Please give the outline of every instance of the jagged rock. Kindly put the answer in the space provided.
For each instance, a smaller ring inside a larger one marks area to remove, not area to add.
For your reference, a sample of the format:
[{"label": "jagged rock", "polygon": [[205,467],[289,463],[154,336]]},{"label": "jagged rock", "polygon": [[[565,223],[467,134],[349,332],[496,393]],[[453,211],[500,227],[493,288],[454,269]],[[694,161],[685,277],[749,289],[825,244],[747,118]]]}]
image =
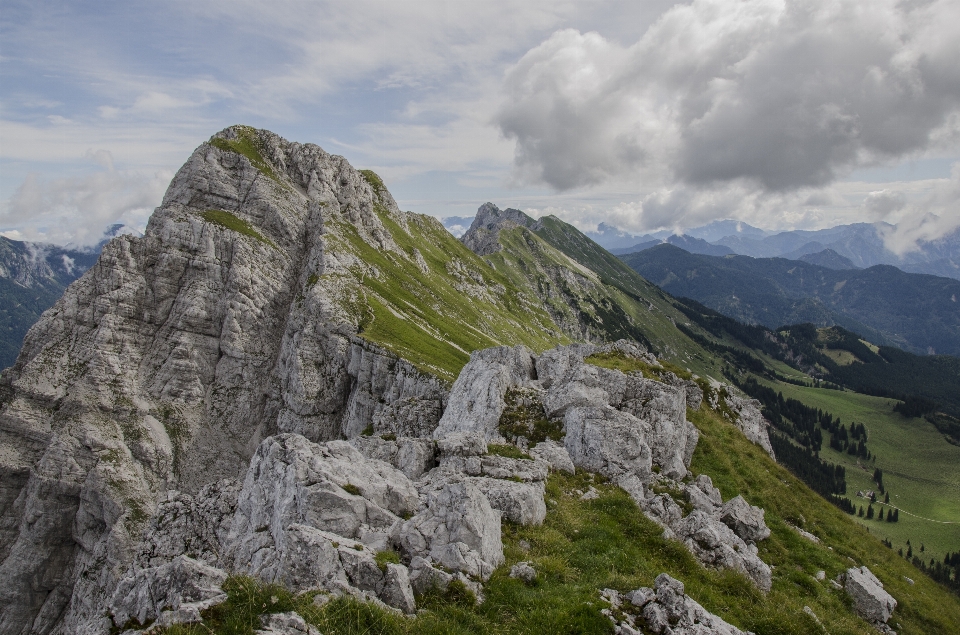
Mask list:
[{"label": "jagged rock", "polygon": [[719,617],[709,612],[686,594],[683,583],[664,573],[655,578],[654,588],[641,588],[619,597],[621,602],[626,601],[641,611],[640,620],[648,631],[658,635],[665,633],[673,635],[749,635]]},{"label": "jagged rock", "polygon": [[470,360],[460,373],[451,390],[448,405],[433,436],[439,440],[455,432],[465,432],[482,433],[487,440],[501,438],[497,428],[505,406],[504,398],[508,389],[525,384],[535,377],[533,352],[523,346],[484,349],[473,352]]},{"label": "jagged rock", "polygon": [[512,209],[500,210],[494,203],[487,202],[479,208],[470,228],[461,239],[468,248],[475,253],[481,256],[489,255],[498,251],[502,248],[497,238],[500,230],[506,227],[512,227],[521,226],[535,229],[539,228],[539,224],[520,210]]},{"label": "jagged rock", "polygon": [[174,491],[168,492],[166,500],[161,502],[139,544],[135,561],[139,567],[157,566],[184,554],[188,554],[198,561],[213,565],[220,564],[222,551],[228,536],[241,486],[234,478],[206,485],[194,496]]},{"label": "jagged rock", "polygon": [[415,480],[434,467],[436,463],[435,442],[429,438],[399,437],[392,439],[385,439],[379,436],[360,436],[351,439],[350,443],[360,451],[365,457],[380,460],[389,463],[402,472],[411,480]]},{"label": "jagged rock", "polygon": [[686,398],[686,403],[687,407],[695,411],[700,409],[703,399],[703,389],[694,381],[690,380],[686,380],[683,382]]},{"label": "jagged rock", "polygon": [[[290,143],[268,132],[233,126],[200,146],[177,173],[142,237],[117,236],[104,247],[98,261],[41,318],[27,336],[17,363],[2,375],[0,455],[0,632],[101,631],[106,602],[136,553],[136,544],[162,494],[175,488],[193,496],[203,485],[239,475],[263,438],[279,430],[299,432],[317,442],[354,435],[369,424],[392,426],[379,430],[406,436],[429,436],[439,419],[448,392],[445,383],[356,335],[361,315],[352,309],[362,277],[376,273],[354,253],[344,231],[368,247],[413,260],[394,243],[380,216],[389,217],[401,227],[430,221],[400,212],[388,191],[374,187],[344,160],[310,144]],[[208,217],[212,209],[252,230],[242,233]],[[256,148],[263,160],[228,149],[232,142]],[[27,516],[43,522],[20,523]]]},{"label": "jagged rock", "polygon": [[319,630],[311,625],[307,624],[301,616],[295,612],[287,612],[285,613],[272,613],[261,616],[261,624],[262,628],[255,631],[255,635],[322,635]]},{"label": "jagged rock", "polygon": [[209,566],[185,556],[179,556],[172,561],[159,566],[136,570],[121,580],[109,603],[109,611],[115,626],[122,627],[132,622],[142,625],[158,619],[166,612],[164,621],[169,624],[198,621],[200,611],[225,601],[227,597],[221,587],[227,576],[223,570]]},{"label": "jagged rock", "polygon": [[537,579],[537,574],[531,563],[524,561],[516,564],[511,567],[509,577],[521,580],[522,581],[527,584],[531,584]]},{"label": "jagged rock", "polygon": [[551,469],[571,474],[575,474],[575,467],[566,448],[553,440],[548,439],[539,443],[529,450],[529,454],[535,458],[549,465]]},{"label": "jagged rock", "polygon": [[388,605],[406,612],[415,610],[405,567],[395,566],[380,570],[374,552],[386,548],[389,529],[400,522],[399,514],[411,514],[419,505],[419,495],[411,482],[400,472],[385,462],[366,458],[347,442],[340,440],[317,445],[296,434],[283,434],[265,440],[254,455],[237,502],[237,508],[227,540],[229,557],[234,569],[246,572],[268,582],[280,583],[294,590],[322,588],[347,592],[368,592]]},{"label": "jagged rock", "polygon": [[718,488],[713,485],[712,480],[708,475],[700,474],[694,482],[684,488],[684,493],[687,500],[695,508],[711,514],[715,512],[723,503],[721,494]]},{"label": "jagged rock", "polygon": [[683,517],[683,509],[674,501],[672,497],[666,494],[659,494],[640,500],[640,507],[647,517],[656,522],[662,527],[669,530],[672,537],[672,531],[668,529]]},{"label": "jagged rock", "polygon": [[486,579],[503,560],[503,550],[500,532],[500,513],[492,509],[485,495],[473,484],[466,482],[446,484],[440,491],[429,493],[426,508],[411,519],[394,527],[391,533],[391,542],[411,558],[415,556],[427,557],[451,570]]},{"label": "jagged rock", "polygon": [[694,510],[687,516],[671,525],[673,531],[687,546],[702,563],[718,568],[729,568],[742,572],[748,577],[763,591],[769,591],[772,583],[771,570],[758,556],[756,547],[746,543],[728,527],[716,518],[700,510]]},{"label": "jagged rock", "polygon": [[728,394],[724,399],[727,405],[736,417],[735,423],[749,440],[764,449],[771,457],[775,458],[767,431],[769,424],[762,416],[759,401],[752,399],[747,399]]},{"label": "jagged rock", "polygon": [[724,503],[720,510],[718,516],[721,521],[733,530],[736,535],[748,542],[754,542],[765,539],[771,534],[764,521],[764,510],[758,507],[750,505],[739,495]]},{"label": "jagged rock", "polygon": [[853,600],[854,608],[857,614],[864,619],[875,624],[886,624],[897,605],[897,601],[884,589],[883,585],[875,575],[865,566],[857,568],[850,568],[845,572],[844,588]]}]

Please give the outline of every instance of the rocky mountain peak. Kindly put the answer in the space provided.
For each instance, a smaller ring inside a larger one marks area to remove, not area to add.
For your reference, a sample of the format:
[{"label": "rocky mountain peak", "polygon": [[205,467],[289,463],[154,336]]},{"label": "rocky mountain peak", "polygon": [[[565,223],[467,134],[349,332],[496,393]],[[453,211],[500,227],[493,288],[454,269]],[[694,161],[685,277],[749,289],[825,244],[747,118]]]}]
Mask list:
[{"label": "rocky mountain peak", "polygon": [[521,211],[513,208],[502,210],[492,203],[488,201],[480,207],[470,227],[460,240],[477,255],[484,256],[499,251],[502,247],[498,241],[498,236],[501,229],[508,229],[519,226],[528,228],[535,231],[540,228],[540,223]]}]

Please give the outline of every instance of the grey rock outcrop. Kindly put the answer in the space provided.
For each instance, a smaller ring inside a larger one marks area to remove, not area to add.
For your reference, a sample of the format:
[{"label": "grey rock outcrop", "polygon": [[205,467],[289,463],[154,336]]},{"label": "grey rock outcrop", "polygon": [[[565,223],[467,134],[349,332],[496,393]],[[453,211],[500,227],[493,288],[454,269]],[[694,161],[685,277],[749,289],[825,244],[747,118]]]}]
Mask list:
[{"label": "grey rock outcrop", "polygon": [[474,352],[469,362],[462,370],[451,390],[448,405],[434,434],[434,438],[440,439],[454,432],[481,432],[488,441],[501,438],[497,428],[505,406],[504,399],[508,389],[525,384],[534,378],[535,372],[533,352],[523,346],[490,348]]},{"label": "grey rock outcrop", "polygon": [[163,620],[166,624],[200,622],[200,611],[225,601],[227,597],[221,587],[227,576],[225,571],[204,564],[185,556],[179,556],[170,562],[159,566],[136,570],[120,582],[109,603],[109,610],[114,626],[123,627],[129,624],[142,626],[156,620]]},{"label": "grey rock outcrop", "polygon": [[[137,543],[163,493],[173,488],[192,495],[208,483],[239,476],[262,439],[279,431],[297,432],[317,442],[356,434],[367,426],[405,436],[429,436],[439,419],[448,393],[444,383],[356,335],[362,316],[353,309],[362,277],[378,274],[352,251],[345,232],[367,248],[413,259],[395,244],[380,217],[385,215],[402,228],[427,221],[400,212],[389,193],[373,186],[344,160],[315,146],[288,142],[269,132],[234,126],[201,145],[178,172],[142,237],[118,236],[105,246],[99,259],[30,330],[16,364],[0,379],[0,475],[0,632],[99,629],[107,600],[131,563]],[[230,148],[245,143],[260,153],[249,156]]]},{"label": "grey rock outcrop", "polygon": [[549,465],[551,469],[569,474],[575,474],[575,467],[569,453],[564,446],[552,440],[548,439],[534,446],[529,452],[531,456]]},{"label": "grey rock outcrop", "polygon": [[271,613],[262,616],[261,621],[262,628],[255,631],[255,635],[322,635],[318,629],[306,623],[304,619],[298,614],[294,612],[286,612],[284,613]]},{"label": "grey rock outcrop", "polygon": [[373,548],[385,544],[388,532],[402,515],[412,514],[419,507],[419,495],[411,482],[400,472],[384,462],[365,458],[347,442],[339,441],[316,445],[298,434],[284,434],[264,440],[252,460],[237,505],[229,536],[229,558],[234,569],[248,572],[266,581],[283,583],[294,589],[302,589],[355,577],[346,573],[344,559],[349,558],[356,570],[354,551],[365,552],[363,544]]},{"label": "grey rock outcrop", "polygon": [[750,635],[709,612],[686,594],[683,583],[664,573],[656,578],[653,588],[645,587],[623,594],[611,589],[605,589],[600,595],[612,606],[604,611],[614,624],[617,635],[639,635],[641,626],[653,634],[688,635]]},{"label": "grey rock outcrop", "polygon": [[461,240],[472,251],[481,256],[492,254],[502,249],[498,239],[499,231],[504,228],[521,226],[533,229],[539,228],[539,224],[520,210],[509,208],[501,211],[494,203],[487,202],[479,208],[470,227]]},{"label": "grey rock outcrop", "polygon": [[448,570],[487,580],[504,558],[500,530],[500,513],[492,508],[488,500],[481,490],[469,482],[447,484],[440,490],[429,495],[426,508],[415,516],[394,528],[391,534],[391,542],[409,557],[419,556],[442,565]]},{"label": "grey rock outcrop", "polygon": [[760,401],[739,397],[729,393],[724,399],[727,405],[734,414],[736,418],[734,423],[742,430],[747,439],[763,448],[771,457],[775,458],[767,431],[769,424],[763,417],[760,410]]},{"label": "grey rock outcrop", "polygon": [[434,467],[436,463],[435,442],[431,438],[404,437],[384,438],[380,436],[359,436],[351,439],[350,443],[360,451],[365,457],[379,460],[389,463],[402,472],[411,480],[415,480]]},{"label": "grey rock outcrop", "polygon": [[769,591],[772,584],[771,568],[758,557],[756,546],[747,543],[716,517],[700,510],[694,510],[687,516],[674,523],[670,527],[678,539],[682,540],[696,557],[705,565],[717,568],[728,568],[739,571],[748,577],[763,591]]},{"label": "grey rock outcrop", "polygon": [[854,609],[858,615],[867,621],[877,625],[885,625],[897,605],[897,601],[885,590],[882,583],[866,566],[856,568],[849,568],[844,575],[844,588],[853,600]]},{"label": "grey rock outcrop", "polygon": [[758,507],[750,505],[739,495],[724,503],[718,514],[719,520],[729,527],[739,537],[748,542],[755,542],[769,538],[770,532],[764,521],[764,510]]}]

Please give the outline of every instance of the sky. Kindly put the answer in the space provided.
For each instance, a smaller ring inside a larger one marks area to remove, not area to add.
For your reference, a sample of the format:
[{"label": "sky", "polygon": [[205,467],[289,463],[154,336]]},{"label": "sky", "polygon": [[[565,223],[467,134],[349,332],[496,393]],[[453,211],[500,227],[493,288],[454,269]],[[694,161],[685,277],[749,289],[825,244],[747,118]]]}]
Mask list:
[{"label": "sky", "polygon": [[269,129],[293,141],[311,142],[381,175],[402,209],[441,217],[470,216],[486,201],[540,215],[553,214],[587,231],[603,221],[634,233],[693,227],[730,217],[767,229],[814,229],[852,222],[894,222],[888,246],[901,253],[960,227],[960,4],[955,0],[815,0],[571,1],[260,1],[68,2],[0,0],[0,234],[16,239],[82,245],[94,243],[113,222],[142,229],[176,170],[196,147],[225,126],[241,123]]}]

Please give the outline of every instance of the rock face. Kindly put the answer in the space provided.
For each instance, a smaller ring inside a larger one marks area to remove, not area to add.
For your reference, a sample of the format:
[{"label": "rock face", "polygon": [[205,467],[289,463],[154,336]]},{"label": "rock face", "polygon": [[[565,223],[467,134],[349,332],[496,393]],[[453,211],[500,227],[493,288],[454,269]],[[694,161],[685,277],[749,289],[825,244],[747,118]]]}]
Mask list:
[{"label": "rock face", "polygon": [[683,583],[664,573],[657,577],[652,588],[645,587],[623,594],[611,589],[603,590],[602,598],[611,604],[611,608],[604,610],[615,626],[618,635],[638,635],[642,625],[648,632],[656,634],[687,635],[748,635],[705,609],[686,594]]},{"label": "rock face", "polygon": [[860,617],[876,625],[885,625],[897,605],[897,601],[884,589],[883,585],[865,565],[861,567],[848,569],[845,575],[844,588],[853,600],[855,610]]},{"label": "rock face", "polygon": [[200,146],[176,175],[142,238],[119,236],[106,245],[99,259],[30,330],[16,364],[3,374],[0,390],[0,604],[0,632],[78,630],[101,619],[103,604],[131,560],[133,547],[155,508],[157,495],[173,488],[192,493],[211,482],[240,475],[262,438],[277,432],[296,432],[316,441],[353,436],[372,423],[396,434],[426,436],[435,428],[445,405],[445,384],[356,335],[363,313],[352,312],[361,275],[378,275],[351,251],[350,244],[412,260],[399,249],[381,219],[406,227],[427,222],[401,212],[385,189],[375,187],[341,157],[329,155],[317,146],[291,143],[264,131],[235,126]]}]

